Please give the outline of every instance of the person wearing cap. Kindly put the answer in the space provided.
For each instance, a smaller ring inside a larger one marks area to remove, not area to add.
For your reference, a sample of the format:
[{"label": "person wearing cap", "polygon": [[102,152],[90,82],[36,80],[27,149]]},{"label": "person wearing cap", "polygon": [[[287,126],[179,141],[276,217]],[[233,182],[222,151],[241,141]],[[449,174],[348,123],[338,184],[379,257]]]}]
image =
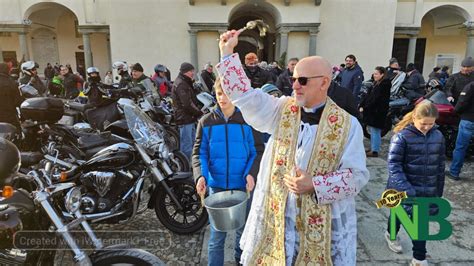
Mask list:
[{"label": "person wearing cap", "polygon": [[247,76],[250,80],[253,88],[260,88],[265,84],[269,83],[273,84],[274,82],[271,73],[263,69],[258,66],[258,58],[256,54],[254,53],[249,53],[245,55],[245,65],[244,70]]},{"label": "person wearing cap", "polygon": [[455,107],[455,112],[459,114],[461,119],[459,124],[455,147],[453,154],[453,159],[449,171],[446,171],[446,176],[456,181],[460,180],[460,175],[461,171],[468,148],[469,148],[471,139],[474,134],[474,81],[472,81],[463,88],[459,95],[457,103]]},{"label": "person wearing cap", "polygon": [[474,60],[472,57],[468,57],[463,60],[461,64],[461,68],[460,72],[454,74],[449,77],[447,81],[444,89],[447,94],[447,99],[455,105],[457,103],[460,93],[466,85],[474,80]]},{"label": "person wearing cap", "polygon": [[195,73],[195,69],[192,64],[185,62],[180,65],[179,73],[173,84],[172,93],[173,104],[175,112],[175,121],[179,128],[180,136],[180,149],[188,158],[191,162],[191,156],[195,138],[195,125],[198,120],[204,113],[199,109],[198,104],[197,96],[193,86],[193,80]]},{"label": "person wearing cap", "polygon": [[140,63],[136,63],[131,67],[132,79],[132,83],[134,87],[139,87],[146,93],[151,95],[155,97],[155,99],[160,99],[160,97],[157,89],[153,81],[143,73],[145,71],[144,70]]},{"label": "person wearing cap", "polygon": [[16,82],[10,78],[9,73],[9,66],[5,63],[0,63],[0,122],[9,123],[16,127],[20,131],[20,124],[16,109],[18,107],[19,107],[23,99],[22,98]]},{"label": "person wearing cap", "polygon": [[207,63],[204,67],[204,70],[200,73],[203,84],[204,85],[206,86],[208,91],[211,92],[213,91],[213,87],[216,79],[215,75],[213,72],[213,67],[211,63]]}]

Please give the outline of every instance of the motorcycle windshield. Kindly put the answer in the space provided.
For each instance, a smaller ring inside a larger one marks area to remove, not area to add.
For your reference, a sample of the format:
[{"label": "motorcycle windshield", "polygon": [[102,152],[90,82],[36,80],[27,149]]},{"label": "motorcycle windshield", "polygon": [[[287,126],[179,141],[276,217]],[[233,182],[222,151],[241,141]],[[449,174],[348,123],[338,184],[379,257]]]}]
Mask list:
[{"label": "motorcycle windshield", "polygon": [[159,126],[152,121],[137,105],[133,104],[125,104],[124,107],[124,114],[131,134],[136,142],[146,149],[154,150],[155,146],[163,141],[162,136],[162,131]]},{"label": "motorcycle windshield", "polygon": [[447,95],[443,92],[439,90],[433,90],[432,92],[427,95],[426,99],[430,100],[433,104],[442,104],[447,105],[451,104],[447,99]]}]

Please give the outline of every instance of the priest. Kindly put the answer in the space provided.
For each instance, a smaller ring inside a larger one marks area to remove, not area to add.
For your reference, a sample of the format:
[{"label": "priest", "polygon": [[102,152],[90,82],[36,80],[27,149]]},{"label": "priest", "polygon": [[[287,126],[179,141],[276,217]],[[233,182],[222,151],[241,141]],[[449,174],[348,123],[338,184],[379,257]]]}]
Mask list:
[{"label": "priest", "polygon": [[355,202],[355,197],[369,180],[361,127],[357,119],[349,114],[337,105],[326,95],[331,82],[331,66],[327,60],[318,56],[307,57],[298,62],[293,73],[293,84],[294,96],[277,98],[252,88],[239,59],[239,55],[232,52],[238,42],[239,31],[232,30],[221,34],[219,41],[221,61],[216,67],[221,78],[221,84],[224,91],[232,101],[241,111],[246,122],[259,131],[271,134],[261,163],[251,209],[240,243],[243,253],[240,262],[245,265],[356,265],[357,220]]}]

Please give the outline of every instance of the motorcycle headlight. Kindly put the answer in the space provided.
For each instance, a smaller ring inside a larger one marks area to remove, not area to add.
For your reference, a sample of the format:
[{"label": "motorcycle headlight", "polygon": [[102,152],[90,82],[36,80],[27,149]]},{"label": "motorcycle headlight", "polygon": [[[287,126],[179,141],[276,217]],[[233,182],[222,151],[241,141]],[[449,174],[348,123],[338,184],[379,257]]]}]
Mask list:
[{"label": "motorcycle headlight", "polygon": [[65,201],[65,206],[67,210],[71,213],[75,213],[80,207],[82,195],[81,190],[79,187],[74,187],[66,194]]}]

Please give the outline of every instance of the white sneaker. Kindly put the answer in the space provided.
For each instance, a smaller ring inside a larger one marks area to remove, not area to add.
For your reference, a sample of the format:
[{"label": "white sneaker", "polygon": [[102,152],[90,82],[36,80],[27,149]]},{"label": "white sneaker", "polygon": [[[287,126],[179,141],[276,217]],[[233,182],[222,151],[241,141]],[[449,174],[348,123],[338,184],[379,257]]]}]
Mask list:
[{"label": "white sneaker", "polygon": [[388,245],[389,249],[396,253],[402,253],[403,250],[401,244],[400,246],[398,235],[396,239],[397,240],[392,241],[390,238],[390,235],[386,230],[384,234],[385,238],[385,239]]},{"label": "white sneaker", "polygon": [[421,261],[414,258],[413,258],[410,264],[410,266],[428,266],[428,263],[426,259]]}]

